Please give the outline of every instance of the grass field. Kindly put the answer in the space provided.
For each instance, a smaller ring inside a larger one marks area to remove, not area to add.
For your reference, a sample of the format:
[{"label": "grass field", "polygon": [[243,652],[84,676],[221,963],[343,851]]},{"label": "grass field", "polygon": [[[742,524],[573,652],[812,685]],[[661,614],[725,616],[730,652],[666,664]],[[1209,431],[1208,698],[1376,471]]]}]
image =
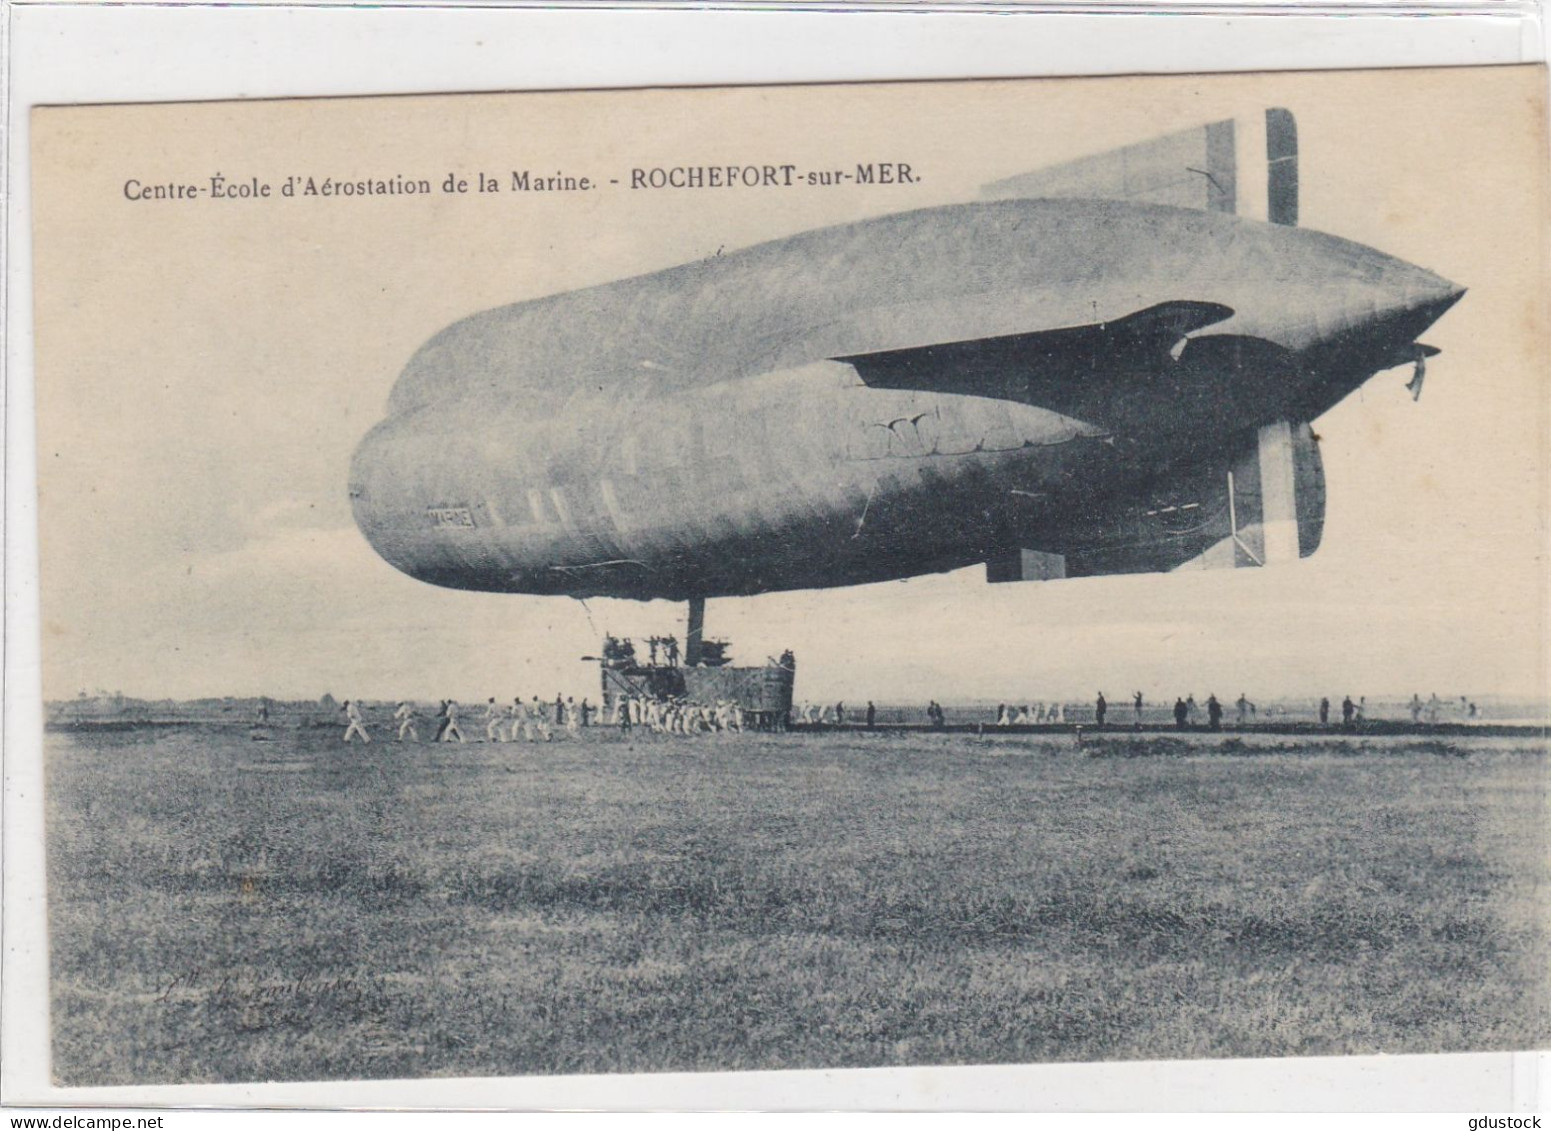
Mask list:
[{"label": "grass field", "polygon": [[53,1060],[60,1083],[95,1084],[1422,1052],[1536,1047],[1548,1040],[1547,752],[1538,740],[1409,741],[1146,739],[990,739],[932,734],[656,738],[600,732],[550,745],[341,746],[338,730],[277,731],[274,742],[250,742],[246,731],[188,729],[47,736]]}]

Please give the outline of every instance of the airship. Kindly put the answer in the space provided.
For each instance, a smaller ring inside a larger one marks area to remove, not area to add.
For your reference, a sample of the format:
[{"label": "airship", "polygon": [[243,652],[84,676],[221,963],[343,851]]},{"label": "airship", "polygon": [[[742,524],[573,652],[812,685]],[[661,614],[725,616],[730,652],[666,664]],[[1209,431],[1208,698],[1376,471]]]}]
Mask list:
[{"label": "airship", "polygon": [[1465,293],[1456,283],[1367,246],[1298,226],[1297,128],[1292,112],[1277,107],[1246,118],[1218,121],[985,186],[978,199],[812,230],[651,273],[471,314],[438,332],[412,356],[353,459],[349,488],[356,523],[381,558],[415,579],[463,590],[689,602],[692,645],[708,598],[856,585],[984,565],[987,582],[1050,581],[1111,574],[1276,566],[1312,554],[1321,542],[1326,484],[1312,421],[1383,370],[1412,365],[1417,395],[1430,348],[1417,339]]}]

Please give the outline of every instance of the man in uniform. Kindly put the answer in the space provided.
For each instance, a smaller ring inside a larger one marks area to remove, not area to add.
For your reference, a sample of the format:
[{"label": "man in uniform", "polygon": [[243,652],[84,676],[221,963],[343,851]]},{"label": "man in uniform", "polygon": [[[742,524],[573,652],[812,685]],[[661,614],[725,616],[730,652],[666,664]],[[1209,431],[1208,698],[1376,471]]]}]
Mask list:
[{"label": "man in uniform", "polygon": [[358,701],[347,700],[344,706],[344,710],[347,716],[348,724],[343,740],[348,743],[353,735],[359,734],[364,744],[369,742],[369,737],[364,729],[361,711]]},{"label": "man in uniform", "polygon": [[444,718],[443,726],[440,735],[440,742],[451,742],[455,739],[461,744],[466,741],[458,725],[457,717],[458,706],[455,700],[449,699],[444,702],[443,710]]},{"label": "man in uniform", "polygon": [[419,742],[418,733],[415,723],[415,714],[413,709],[407,701],[399,701],[394,716],[395,721],[399,722],[398,735],[398,742],[404,742],[406,734],[415,742]]}]

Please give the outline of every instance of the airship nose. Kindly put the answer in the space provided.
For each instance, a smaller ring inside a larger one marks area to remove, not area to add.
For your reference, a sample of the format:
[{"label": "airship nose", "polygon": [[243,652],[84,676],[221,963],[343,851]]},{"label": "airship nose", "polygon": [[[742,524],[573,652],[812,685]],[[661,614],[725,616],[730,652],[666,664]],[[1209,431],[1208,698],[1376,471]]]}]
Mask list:
[{"label": "airship nose", "polygon": [[1400,264],[1401,270],[1391,269],[1390,277],[1386,281],[1394,296],[1392,306],[1425,316],[1423,327],[1429,325],[1457,302],[1465,293],[1465,288],[1428,270],[1408,264]]},{"label": "airship nose", "polygon": [[1465,288],[1440,276],[1417,269],[1417,276],[1407,281],[1397,304],[1405,313],[1395,320],[1400,323],[1400,336],[1414,341],[1424,333],[1464,296]]},{"label": "airship nose", "polygon": [[1322,237],[1326,264],[1333,266],[1318,293],[1314,340],[1300,351],[1302,366],[1309,379],[1292,411],[1305,419],[1313,419],[1373,375],[1387,368],[1408,364],[1437,351],[1420,343],[1419,338],[1465,295],[1465,288],[1434,272],[1365,247],[1327,237]]},{"label": "airship nose", "polygon": [[1465,291],[1458,284],[1426,268],[1368,246],[1311,229],[1270,226],[1263,231],[1265,264],[1280,284],[1279,302],[1283,332],[1265,335],[1293,349],[1315,345],[1339,347],[1343,339],[1368,336],[1378,329],[1385,338],[1413,327],[1418,334],[1456,302]]},{"label": "airship nose", "polygon": [[1365,339],[1368,345],[1399,356],[1408,355],[1411,344],[1464,295],[1465,288],[1431,271],[1407,262],[1370,251],[1364,266],[1363,278],[1349,291],[1345,315],[1335,320],[1342,323],[1335,336],[1338,340]]}]

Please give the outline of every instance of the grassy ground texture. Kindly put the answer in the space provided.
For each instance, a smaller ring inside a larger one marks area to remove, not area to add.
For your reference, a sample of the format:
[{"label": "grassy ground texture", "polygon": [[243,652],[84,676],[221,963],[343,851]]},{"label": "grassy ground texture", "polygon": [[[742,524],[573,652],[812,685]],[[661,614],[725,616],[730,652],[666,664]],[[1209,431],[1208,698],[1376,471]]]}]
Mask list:
[{"label": "grassy ground texture", "polygon": [[673,738],[595,730],[551,744],[342,746],[339,730],[277,730],[267,743],[236,730],[178,729],[48,736],[48,823],[54,1074],[64,1084],[100,1084],[1422,1052],[1536,1047],[1550,1036],[1545,744],[1537,739],[1400,740],[1105,736],[1087,739],[858,734]]}]

